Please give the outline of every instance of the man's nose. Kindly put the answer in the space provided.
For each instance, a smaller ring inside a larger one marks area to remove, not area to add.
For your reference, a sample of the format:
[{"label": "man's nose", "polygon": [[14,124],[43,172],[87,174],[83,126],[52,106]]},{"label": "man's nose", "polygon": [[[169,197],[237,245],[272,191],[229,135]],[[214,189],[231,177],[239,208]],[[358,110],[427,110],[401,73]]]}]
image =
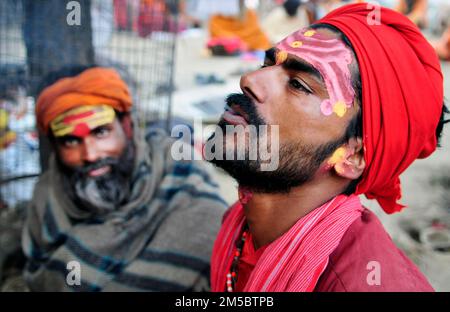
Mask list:
[{"label": "man's nose", "polygon": [[240,86],[241,90],[255,102],[259,104],[262,104],[266,102],[268,95],[269,72],[265,69],[260,69],[255,71],[248,73],[242,76],[240,80]]},{"label": "man's nose", "polygon": [[83,161],[88,162],[94,162],[98,160],[101,156],[97,147],[96,146],[95,142],[89,138],[89,136],[83,140]]}]

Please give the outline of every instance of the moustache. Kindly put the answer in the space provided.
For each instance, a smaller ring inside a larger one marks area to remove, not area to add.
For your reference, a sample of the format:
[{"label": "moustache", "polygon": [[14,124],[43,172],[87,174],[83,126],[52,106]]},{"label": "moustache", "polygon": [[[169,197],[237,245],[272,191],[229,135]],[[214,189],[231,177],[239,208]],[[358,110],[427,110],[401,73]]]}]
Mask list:
[{"label": "moustache", "polygon": [[95,170],[101,168],[105,166],[111,166],[112,170],[113,169],[119,164],[119,159],[117,159],[110,157],[106,157],[94,162],[86,164],[86,165],[72,169],[74,170],[76,174],[83,176],[87,176],[90,171]]},{"label": "moustache", "polygon": [[[244,117],[248,124],[257,126],[261,125],[265,125],[266,123],[262,117],[257,113],[256,107],[251,98],[250,98],[244,94],[240,93],[229,94],[225,101],[226,103],[225,109],[231,108],[236,114],[243,115],[236,111],[237,108],[244,113]],[[222,122],[225,123],[225,121]]]}]

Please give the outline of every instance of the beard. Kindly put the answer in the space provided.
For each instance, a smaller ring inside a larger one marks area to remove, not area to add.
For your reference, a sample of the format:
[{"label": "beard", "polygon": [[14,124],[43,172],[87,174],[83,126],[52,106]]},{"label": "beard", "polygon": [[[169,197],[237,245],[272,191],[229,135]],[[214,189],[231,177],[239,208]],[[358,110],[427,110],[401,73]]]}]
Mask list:
[{"label": "beard", "polygon": [[[248,156],[243,160],[232,159],[227,161],[226,157],[210,160],[214,165],[224,170],[237,181],[239,185],[257,193],[287,193],[293,188],[301,185],[311,180],[319,169],[323,161],[329,157],[341,145],[346,141],[344,135],[342,138],[322,145],[316,146],[299,141],[280,143],[279,152],[279,165],[274,171],[264,171],[260,170],[262,162],[258,154],[257,160],[250,160]],[[239,107],[246,115],[248,124],[256,126],[258,130],[260,125],[267,125],[263,118],[258,115],[255,105],[250,98],[243,94],[233,94],[227,97],[226,102],[228,106],[234,105]],[[222,118],[218,123],[218,127],[225,133],[225,129],[228,123]],[[207,140],[212,142],[215,137],[215,133]],[[258,131],[258,139],[262,138]],[[225,145],[228,140],[224,140]]]},{"label": "beard", "polygon": [[[58,159],[58,165],[62,173],[64,183],[71,199],[84,210],[91,212],[95,215],[101,216],[114,211],[123,204],[130,194],[131,184],[131,176],[134,165],[134,147],[132,142],[128,142],[123,152],[119,158],[107,157],[80,167],[70,168],[65,165]],[[96,177],[89,176],[90,171],[104,167],[105,166],[110,166],[110,171],[103,175]]]}]

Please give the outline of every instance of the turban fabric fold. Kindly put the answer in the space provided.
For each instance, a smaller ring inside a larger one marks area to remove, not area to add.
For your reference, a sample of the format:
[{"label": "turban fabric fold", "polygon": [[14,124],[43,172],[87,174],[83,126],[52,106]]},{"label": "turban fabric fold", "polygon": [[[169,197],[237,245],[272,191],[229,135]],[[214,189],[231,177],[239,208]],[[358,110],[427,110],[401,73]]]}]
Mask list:
[{"label": "turban fabric fold", "polygon": [[55,83],[43,90],[37,101],[36,108],[36,114],[38,129],[47,135],[50,122],[55,118],[62,113],[78,106],[93,105],[108,105],[120,112],[128,112],[131,110],[132,100],[129,90],[126,84],[114,69],[96,67],[84,71],[80,74],[74,77],[60,79]]},{"label": "turban fabric fold", "polygon": [[[364,157],[366,162],[366,168],[356,190],[356,194],[364,194],[370,199],[376,199],[387,213],[399,212],[404,206],[396,202],[402,197],[399,176],[415,159],[428,157],[436,148],[437,142],[435,133],[441,115],[443,104],[443,78],[438,58],[435,52],[416,26],[406,17],[392,10],[367,4],[354,4],[341,7],[317,22],[333,25],[345,34],[352,44],[358,60],[362,86],[362,106]],[[371,17],[380,17],[379,22]]]}]

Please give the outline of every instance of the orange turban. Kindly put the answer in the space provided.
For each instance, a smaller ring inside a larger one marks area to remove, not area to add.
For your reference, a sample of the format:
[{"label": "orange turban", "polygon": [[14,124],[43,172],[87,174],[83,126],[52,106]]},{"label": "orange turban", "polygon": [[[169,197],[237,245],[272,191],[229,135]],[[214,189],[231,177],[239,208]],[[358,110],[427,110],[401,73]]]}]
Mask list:
[{"label": "orange turban", "polygon": [[131,110],[132,100],[128,87],[118,74],[114,69],[96,67],[84,71],[80,74],[74,77],[60,79],[57,82],[43,90],[37,101],[35,113],[39,130],[48,135],[49,124],[52,120],[62,113],[70,109],[83,105],[108,105],[120,112],[128,112]]}]

